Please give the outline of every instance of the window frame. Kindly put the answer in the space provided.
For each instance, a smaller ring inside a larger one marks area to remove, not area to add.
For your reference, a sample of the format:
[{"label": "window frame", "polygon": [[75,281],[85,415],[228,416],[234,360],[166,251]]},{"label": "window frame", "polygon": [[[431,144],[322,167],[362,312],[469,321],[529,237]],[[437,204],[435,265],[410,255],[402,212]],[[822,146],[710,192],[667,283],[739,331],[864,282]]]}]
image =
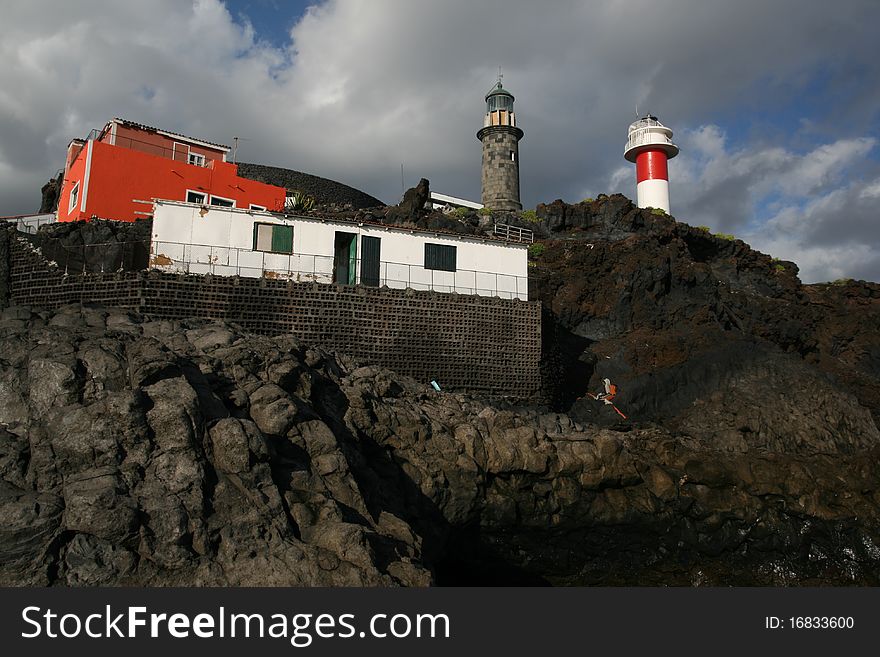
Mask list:
[{"label": "window frame", "polygon": [[[457,270],[457,246],[437,243],[424,242],[424,269],[436,271],[445,271],[455,273]],[[450,252],[451,254],[452,268],[444,264],[443,260],[447,259]],[[446,257],[440,254],[446,252]],[[438,249],[432,252],[431,249]],[[431,252],[431,256],[429,258],[429,252]]]},{"label": "window frame", "polygon": [[71,190],[69,198],[68,213],[73,212],[78,204],[79,199],[80,181],[76,181]]},{"label": "window frame", "polygon": [[187,163],[194,166],[205,167],[206,163],[206,159],[205,155],[200,153],[194,152],[190,150],[187,157]]},{"label": "window frame", "polygon": [[[190,203],[201,205],[207,205],[208,193],[196,190],[187,189],[186,191],[185,202]],[[201,201],[193,201],[189,200],[190,194],[202,197],[201,198]]]},{"label": "window frame", "polygon": [[[255,221],[253,225],[253,251],[258,252],[285,255],[294,255],[294,224],[287,224],[268,222],[259,222]],[[290,251],[280,251],[272,250],[271,245],[269,250],[258,248],[258,234],[260,226],[267,226],[271,227],[270,246],[274,241],[275,237],[274,233],[276,228],[286,228],[290,229]]]},{"label": "window frame", "polygon": [[260,205],[251,203],[250,205],[249,203],[249,210],[260,211],[267,211],[267,207]]},{"label": "window frame", "polygon": [[[236,200],[212,194],[209,194],[208,205],[215,207],[228,208],[236,208]],[[230,203],[230,205],[219,204],[215,204],[214,201],[216,199]]]}]

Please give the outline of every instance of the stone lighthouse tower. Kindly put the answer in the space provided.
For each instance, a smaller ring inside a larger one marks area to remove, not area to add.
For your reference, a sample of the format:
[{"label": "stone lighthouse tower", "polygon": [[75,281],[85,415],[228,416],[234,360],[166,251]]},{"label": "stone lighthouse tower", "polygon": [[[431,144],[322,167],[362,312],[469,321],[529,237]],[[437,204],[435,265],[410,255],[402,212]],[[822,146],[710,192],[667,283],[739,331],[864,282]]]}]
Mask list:
[{"label": "stone lighthouse tower", "polygon": [[502,87],[500,76],[497,84],[485,97],[487,107],[483,126],[476,135],[482,143],[482,184],[481,201],[483,205],[495,210],[517,211],[523,209],[520,200],[518,143],[525,133],[516,126],[516,118],[513,110],[514,96]]}]

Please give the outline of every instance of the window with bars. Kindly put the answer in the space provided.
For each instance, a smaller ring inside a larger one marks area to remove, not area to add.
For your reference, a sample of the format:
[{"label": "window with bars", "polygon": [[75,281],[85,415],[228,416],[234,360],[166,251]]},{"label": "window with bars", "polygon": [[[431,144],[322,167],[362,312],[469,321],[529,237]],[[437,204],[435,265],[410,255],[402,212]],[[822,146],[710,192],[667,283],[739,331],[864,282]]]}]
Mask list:
[{"label": "window with bars", "polygon": [[259,223],[254,223],[254,250],[268,252],[289,254],[293,254],[293,226],[275,224]]},{"label": "window with bars", "polygon": [[425,269],[440,270],[454,272],[456,271],[456,257],[457,247],[453,246],[428,243],[425,244]]}]

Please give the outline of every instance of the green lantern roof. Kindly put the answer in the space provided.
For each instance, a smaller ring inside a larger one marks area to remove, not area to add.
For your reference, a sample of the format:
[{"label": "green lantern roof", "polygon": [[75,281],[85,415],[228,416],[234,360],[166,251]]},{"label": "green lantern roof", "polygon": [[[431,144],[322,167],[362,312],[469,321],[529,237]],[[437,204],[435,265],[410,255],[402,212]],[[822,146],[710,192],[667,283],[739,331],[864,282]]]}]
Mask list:
[{"label": "green lantern roof", "polygon": [[503,88],[501,80],[498,80],[496,86],[487,94],[485,98],[488,102],[489,97],[500,95],[504,95],[509,96],[514,101],[514,96],[510,92]]}]

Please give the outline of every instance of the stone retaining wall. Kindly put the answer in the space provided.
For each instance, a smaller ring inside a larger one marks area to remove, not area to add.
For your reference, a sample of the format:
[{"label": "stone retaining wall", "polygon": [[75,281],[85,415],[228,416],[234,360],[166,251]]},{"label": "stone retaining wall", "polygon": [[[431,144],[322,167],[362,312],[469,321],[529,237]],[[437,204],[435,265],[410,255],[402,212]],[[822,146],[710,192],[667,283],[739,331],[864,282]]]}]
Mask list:
[{"label": "stone retaining wall", "polygon": [[149,271],[122,271],[114,273],[82,273],[67,275],[49,262],[24,237],[8,231],[8,304],[52,308],[72,303],[92,303],[126,308],[164,318],[204,317],[234,321],[249,331],[265,334],[291,333],[301,340],[349,354],[364,364],[381,365],[426,382],[435,378],[446,390],[467,390],[536,401],[541,395],[541,304],[536,302],[420,291],[293,282],[260,278],[181,275]]}]

